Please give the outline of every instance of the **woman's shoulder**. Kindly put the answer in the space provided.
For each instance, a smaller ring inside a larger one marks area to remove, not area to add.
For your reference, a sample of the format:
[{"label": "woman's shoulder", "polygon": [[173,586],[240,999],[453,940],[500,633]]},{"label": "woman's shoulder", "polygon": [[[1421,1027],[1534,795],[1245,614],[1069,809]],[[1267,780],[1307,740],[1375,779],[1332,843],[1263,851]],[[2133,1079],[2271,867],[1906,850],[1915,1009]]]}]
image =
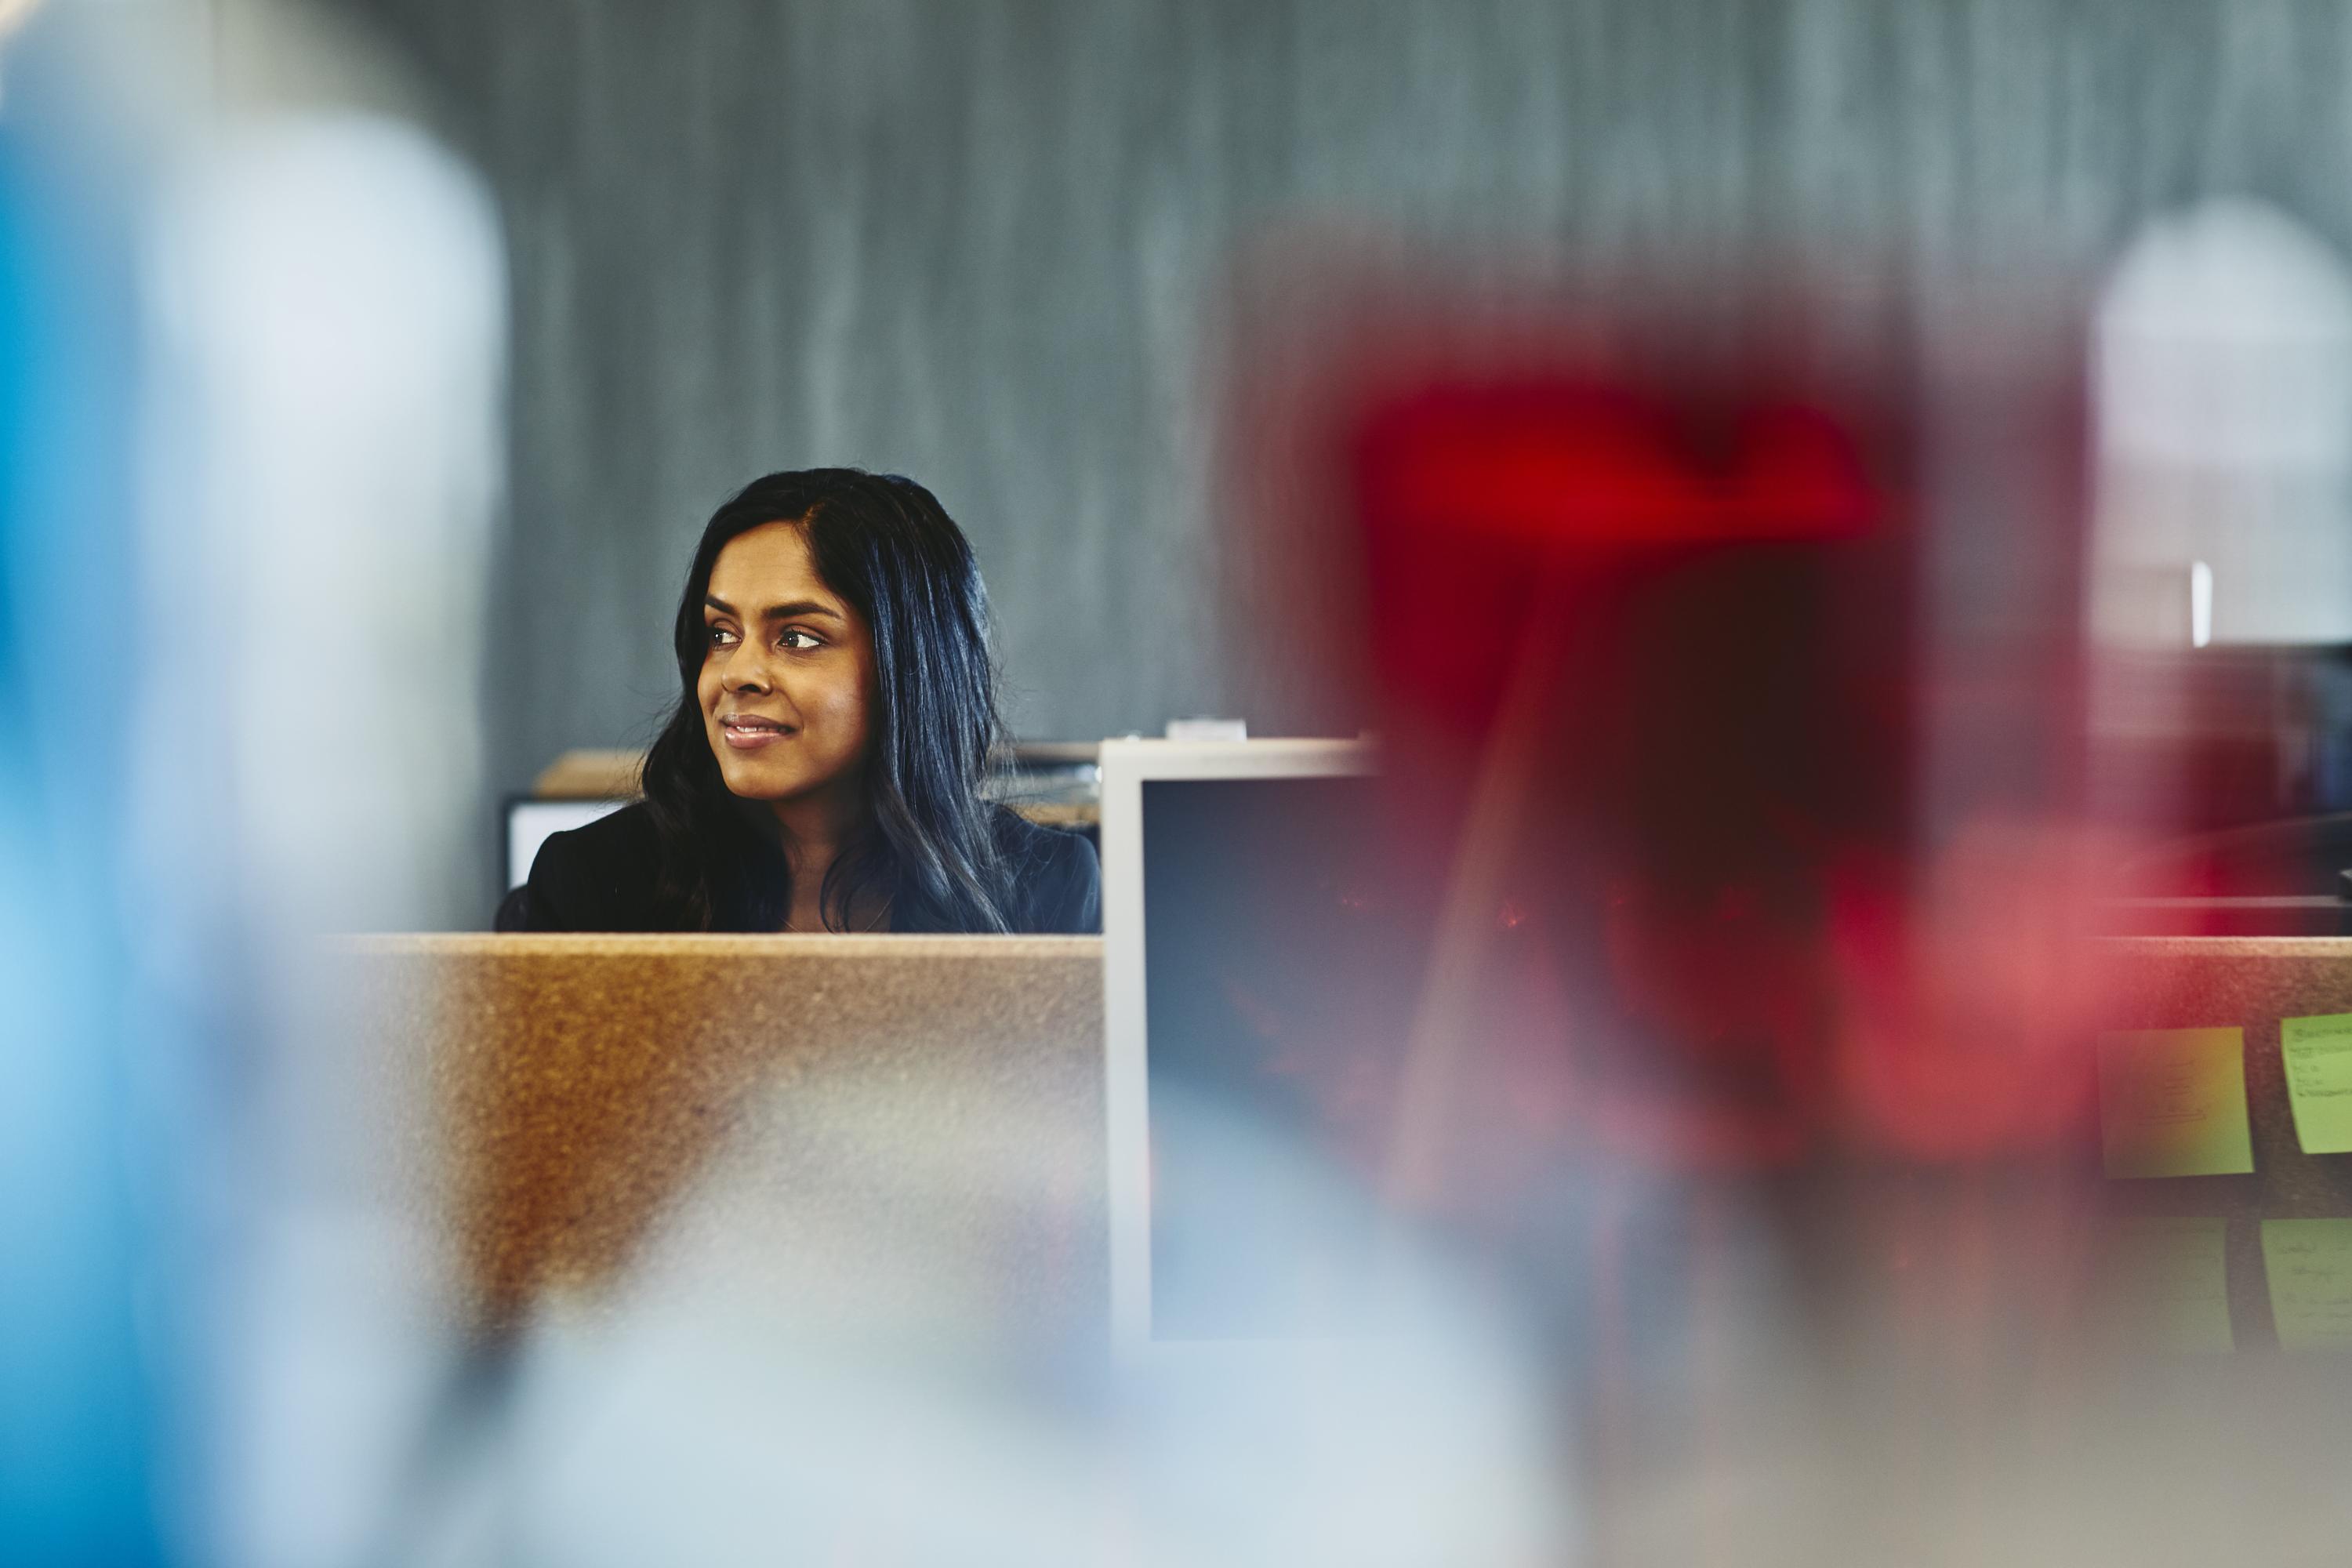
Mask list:
[{"label": "woman's shoulder", "polygon": [[1080,833],[1034,824],[1001,804],[993,808],[992,826],[999,853],[1011,872],[1012,909],[1008,911],[1016,931],[1027,933],[1095,933],[1100,930],[1100,880],[1098,858],[1093,844]]},{"label": "woman's shoulder", "polygon": [[525,889],[520,929],[540,931],[641,931],[650,929],[659,860],[657,836],[647,806],[640,800],[578,828],[550,835],[537,853]]},{"label": "woman's shoulder", "polygon": [[1081,860],[1091,866],[1097,862],[1094,847],[1081,833],[1034,823],[1013,808],[1000,804],[991,806],[992,826],[1000,857],[1017,870],[1066,865]]}]

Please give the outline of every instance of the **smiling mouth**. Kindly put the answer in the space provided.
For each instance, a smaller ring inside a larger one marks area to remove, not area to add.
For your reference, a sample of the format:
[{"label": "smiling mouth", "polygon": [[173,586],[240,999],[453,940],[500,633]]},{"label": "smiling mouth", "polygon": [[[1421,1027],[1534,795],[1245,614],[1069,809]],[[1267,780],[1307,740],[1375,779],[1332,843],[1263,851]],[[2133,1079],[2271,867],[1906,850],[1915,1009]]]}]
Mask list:
[{"label": "smiling mouth", "polygon": [[729,747],[739,751],[757,749],[784,740],[798,731],[776,721],[740,715],[721,719],[720,723],[722,737]]}]

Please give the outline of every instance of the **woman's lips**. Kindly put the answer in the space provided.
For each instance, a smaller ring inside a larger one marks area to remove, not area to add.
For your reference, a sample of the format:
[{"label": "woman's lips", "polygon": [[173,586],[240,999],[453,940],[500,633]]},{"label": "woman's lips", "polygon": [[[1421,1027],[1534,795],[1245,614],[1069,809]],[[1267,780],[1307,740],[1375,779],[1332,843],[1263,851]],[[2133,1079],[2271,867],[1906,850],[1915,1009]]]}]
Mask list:
[{"label": "woman's lips", "polygon": [[789,738],[795,731],[779,721],[739,715],[720,719],[722,736],[729,748],[740,751],[757,750]]}]

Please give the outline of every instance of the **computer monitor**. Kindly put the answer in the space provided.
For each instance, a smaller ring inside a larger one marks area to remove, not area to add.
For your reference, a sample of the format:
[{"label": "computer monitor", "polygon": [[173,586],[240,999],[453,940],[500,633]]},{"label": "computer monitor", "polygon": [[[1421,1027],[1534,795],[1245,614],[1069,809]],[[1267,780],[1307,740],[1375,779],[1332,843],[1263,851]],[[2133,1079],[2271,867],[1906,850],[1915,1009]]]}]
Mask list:
[{"label": "computer monitor", "polygon": [[504,877],[509,891],[526,882],[541,846],[553,834],[583,827],[632,803],[630,798],[588,799],[548,799],[516,797],[505,803]]},{"label": "computer monitor", "polygon": [[1108,741],[1101,752],[1110,1273],[1114,1340],[1127,1352],[1218,1342],[1315,1339],[1377,1331],[1371,1300],[1389,1245],[1379,1170],[1391,1128],[1402,1051],[1424,972],[1426,900],[1413,897],[1385,832],[1370,745],[1361,742],[1282,740],[1196,742]]}]

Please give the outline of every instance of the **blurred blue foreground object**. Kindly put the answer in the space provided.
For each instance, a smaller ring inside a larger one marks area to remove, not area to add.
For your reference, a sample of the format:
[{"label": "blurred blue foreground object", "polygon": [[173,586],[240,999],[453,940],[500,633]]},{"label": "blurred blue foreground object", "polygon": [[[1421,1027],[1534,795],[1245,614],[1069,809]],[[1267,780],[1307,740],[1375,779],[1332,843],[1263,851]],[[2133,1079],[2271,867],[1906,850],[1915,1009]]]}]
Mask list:
[{"label": "blurred blue foreground object", "polygon": [[38,131],[38,114],[12,100],[0,125],[0,1563],[135,1565],[162,1560],[152,1491],[155,1402],[133,1320],[141,1244],[130,1195],[134,1167],[122,979],[127,964],[112,863],[120,829],[107,706],[130,700],[126,649],[156,647],[158,629],[124,624],[129,381],[120,251],[104,241],[105,210]]}]

